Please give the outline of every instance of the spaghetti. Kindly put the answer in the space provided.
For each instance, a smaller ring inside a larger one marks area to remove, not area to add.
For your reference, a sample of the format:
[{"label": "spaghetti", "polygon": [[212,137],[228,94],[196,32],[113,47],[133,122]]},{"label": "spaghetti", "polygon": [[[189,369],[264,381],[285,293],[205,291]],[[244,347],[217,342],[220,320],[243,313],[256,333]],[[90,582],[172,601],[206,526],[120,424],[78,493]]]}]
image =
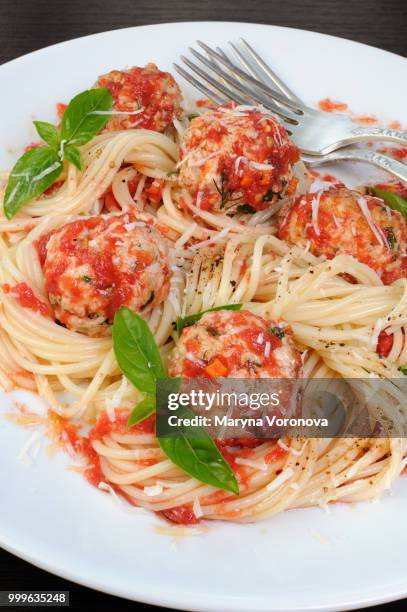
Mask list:
[{"label": "spaghetti", "polygon": [[[379,378],[384,381],[404,376],[400,368],[407,364],[407,283],[405,271],[395,276],[395,282],[384,285],[375,267],[341,247],[338,236],[334,254],[315,249],[309,236],[281,235],[281,215],[288,209],[292,223],[294,201],[298,215],[305,213],[300,196],[311,199],[307,232],[319,239],[323,194],[309,196],[310,177],[283,128],[264,109],[234,105],[206,113],[190,122],[177,106],[168,128],[171,99],[164,95],[165,109],[160,107],[156,89],[161,82],[151,65],[119,77],[103,76],[104,87],[125,86],[127,97],[147,74],[152,90],[143,82],[143,103],[120,107],[115,89],[116,106],[107,128],[79,149],[84,163],[82,170],[67,162],[57,182],[43,194],[26,203],[12,220],[0,213],[0,384],[6,392],[18,386],[39,393],[62,422],[80,430],[84,425],[93,427],[87,437],[75,436],[74,448],[87,457],[86,477],[101,489],[118,493],[134,504],[162,514],[174,522],[193,523],[205,518],[247,522],[259,520],[290,508],[372,499],[388,488],[402,470],[406,447],[405,439],[294,439],[264,440],[252,449],[239,445],[221,448],[239,483],[240,495],[217,489],[193,478],[172,463],[156,441],[153,417],[127,430],[126,423],[130,410],[144,396],[121,374],[113,349],[110,317],[93,305],[97,294],[111,301],[110,284],[102,280],[95,262],[103,259],[104,247],[92,245],[93,238],[76,233],[58,268],[60,243],[66,229],[98,219],[106,232],[121,222],[122,234],[107,246],[109,265],[135,272],[127,284],[137,289],[151,281],[155,286],[148,308],[135,307],[148,323],[165,363],[180,341],[175,328],[176,319],[222,305],[243,304],[243,309],[266,321],[281,321],[290,328],[304,378]],[[140,274],[140,252],[146,259],[150,248],[140,237],[149,218],[166,248],[142,270],[168,259],[168,283],[155,267],[148,282]],[[75,314],[92,320],[95,308],[105,330],[100,334],[59,315],[62,307],[68,312],[75,296]],[[368,204],[362,204],[358,222],[369,239],[385,241]],[[58,311],[44,266],[44,252],[59,273]],[[77,254],[93,248],[98,249],[92,266]],[[376,350],[383,336],[391,337],[385,356]],[[406,222],[399,213],[391,212],[404,233]],[[148,107],[148,125],[137,128],[138,114],[141,122]],[[125,291],[116,307],[130,304]],[[3,193],[10,173],[1,173]],[[139,251],[135,256],[128,245],[137,243]],[[162,81],[174,94],[174,83]],[[404,258],[407,244],[399,245]],[[205,125],[205,138],[197,140]]]}]

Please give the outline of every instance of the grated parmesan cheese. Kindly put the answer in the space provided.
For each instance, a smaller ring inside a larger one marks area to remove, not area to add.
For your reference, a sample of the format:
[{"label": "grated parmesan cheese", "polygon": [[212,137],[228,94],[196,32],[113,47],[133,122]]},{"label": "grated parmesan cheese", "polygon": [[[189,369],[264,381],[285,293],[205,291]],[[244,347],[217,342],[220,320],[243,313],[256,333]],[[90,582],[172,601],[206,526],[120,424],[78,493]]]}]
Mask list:
[{"label": "grated parmesan cheese", "polygon": [[154,497],[162,494],[163,490],[163,487],[159,485],[155,485],[151,486],[145,486],[143,490],[144,493],[149,497]]},{"label": "grated parmesan cheese", "polygon": [[146,223],[145,222],[135,221],[136,222],[129,223],[124,225],[125,230],[130,232],[132,231],[137,227],[145,227],[146,225]]},{"label": "grated parmesan cheese", "polygon": [[279,439],[277,442],[278,445],[284,450],[288,452],[290,452],[291,448],[292,447],[288,446],[284,443],[282,439]]},{"label": "grated parmesan cheese", "polygon": [[193,245],[190,246],[191,250],[198,250],[205,247],[210,246],[215,243],[221,241],[226,237],[230,230],[231,229],[227,227],[223,229],[213,237],[210,238],[204,241],[202,241]]},{"label": "grated parmesan cheese", "polygon": [[320,231],[318,223],[318,216],[320,200],[321,196],[323,192],[319,191],[313,199],[311,203],[312,211],[312,225],[317,236],[321,235],[320,234]]},{"label": "grated parmesan cheese", "polygon": [[385,246],[385,244],[389,250],[389,246],[386,239],[380,229],[375,224],[368,206],[366,199],[361,196],[357,198],[357,202],[361,211],[365,217],[367,221],[370,228],[377,240],[380,245]]},{"label": "grated parmesan cheese", "polygon": [[204,361],[196,357],[193,353],[189,352],[187,352],[186,355],[186,359],[202,367],[206,365]]},{"label": "grated parmesan cheese", "polygon": [[274,170],[274,166],[272,164],[262,163],[251,161],[249,161],[248,164],[252,167],[258,170]]},{"label": "grated parmesan cheese", "polygon": [[190,163],[190,167],[199,167],[203,165],[208,161],[213,158],[219,155],[223,151],[219,150],[213,152],[194,161]]},{"label": "grated parmesan cheese", "polygon": [[175,244],[175,247],[180,247],[184,245],[193,235],[195,231],[198,226],[196,222],[194,222],[189,225],[185,231],[178,239]]},{"label": "grated parmesan cheese", "polygon": [[123,376],[119,387],[112,397],[113,398],[106,398],[105,403],[107,414],[110,421],[113,422],[115,421],[115,409],[119,408],[120,405],[127,387],[127,379]]},{"label": "grated parmesan cheese", "polygon": [[[40,431],[34,431],[24,444],[21,449],[17,456],[18,460],[27,465],[34,465],[34,459],[37,455],[40,447],[42,436]],[[28,452],[32,449],[32,455]]]},{"label": "grated parmesan cheese", "polygon": [[110,115],[114,116],[118,115],[119,116],[124,115],[122,116],[133,115],[137,115],[141,113],[145,110],[143,106],[141,108],[135,111],[119,111],[115,110],[107,111],[100,111],[94,110],[87,114],[92,115]]}]

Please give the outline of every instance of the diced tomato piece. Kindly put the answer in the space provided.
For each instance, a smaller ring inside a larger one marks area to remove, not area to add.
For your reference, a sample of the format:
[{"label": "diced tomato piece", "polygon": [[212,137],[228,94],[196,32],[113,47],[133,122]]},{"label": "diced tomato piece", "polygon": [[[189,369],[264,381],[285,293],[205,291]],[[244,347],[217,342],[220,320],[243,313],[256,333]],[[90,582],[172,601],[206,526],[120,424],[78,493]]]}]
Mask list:
[{"label": "diced tomato piece", "polygon": [[204,369],[207,375],[213,378],[221,377],[226,375],[228,371],[227,367],[217,358],[213,359]]},{"label": "diced tomato piece", "polygon": [[384,331],[382,331],[379,336],[377,346],[377,352],[380,357],[387,357],[392,349],[393,343],[393,334],[388,334]]},{"label": "diced tomato piece", "polygon": [[319,101],[318,104],[319,108],[323,111],[328,112],[334,112],[343,111],[347,110],[348,106],[347,104],[340,102],[333,101],[329,98],[325,98],[325,99]]},{"label": "diced tomato piece", "polygon": [[166,510],[162,511],[158,513],[170,522],[185,525],[198,524],[200,521],[195,515],[191,507],[187,505],[182,505]]}]

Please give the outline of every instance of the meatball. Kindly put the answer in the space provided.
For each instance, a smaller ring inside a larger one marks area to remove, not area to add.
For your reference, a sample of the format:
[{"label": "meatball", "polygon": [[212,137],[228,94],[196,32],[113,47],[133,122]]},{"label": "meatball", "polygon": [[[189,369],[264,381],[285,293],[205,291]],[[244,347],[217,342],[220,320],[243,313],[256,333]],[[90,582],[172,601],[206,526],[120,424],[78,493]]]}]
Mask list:
[{"label": "meatball", "polygon": [[144,213],[128,213],[117,215],[95,216],[70,222],[42,239],[37,247],[42,261],[46,289],[57,320],[68,328],[94,336],[107,335],[115,313],[120,307],[125,306],[144,314],[164,300],[169,292],[170,269],[168,260],[166,239],[159,232],[151,215]]},{"label": "meatball", "polygon": [[164,132],[172,123],[174,119],[181,115],[181,104],[182,96],[178,86],[171,74],[159,70],[155,64],[150,63],[143,67],[133,67],[123,71],[115,70],[99,77],[96,86],[109,89],[113,97],[114,109],[122,113],[128,112],[137,113],[133,115],[113,115],[109,121],[105,129],[110,130],[120,130],[132,128],[144,128],[160,132]]},{"label": "meatball", "polygon": [[321,191],[298,198],[293,205],[284,206],[280,212],[278,231],[279,238],[300,246],[309,243],[311,252],[317,256],[324,255],[330,259],[340,254],[350,255],[375,270],[384,284],[390,284],[398,279],[407,277],[407,222],[400,213],[387,207],[381,199],[370,196],[363,196],[359,193],[345,188],[332,188],[326,191]]},{"label": "meatball", "polygon": [[179,341],[170,356],[168,366],[170,376],[190,378],[208,377],[257,378],[295,378],[300,376],[302,368],[301,357],[293,342],[289,328],[284,329],[274,322],[266,320],[245,310],[239,311],[220,310],[206,313],[197,323],[183,330]]},{"label": "meatball", "polygon": [[280,198],[295,192],[297,181],[293,178],[292,165],[299,160],[299,151],[289,139],[285,130],[270,114],[255,107],[243,107],[235,106],[231,108],[221,107],[192,120],[184,135],[180,149],[179,182],[190,194],[199,208],[228,214],[243,213],[252,213],[268,208]]}]

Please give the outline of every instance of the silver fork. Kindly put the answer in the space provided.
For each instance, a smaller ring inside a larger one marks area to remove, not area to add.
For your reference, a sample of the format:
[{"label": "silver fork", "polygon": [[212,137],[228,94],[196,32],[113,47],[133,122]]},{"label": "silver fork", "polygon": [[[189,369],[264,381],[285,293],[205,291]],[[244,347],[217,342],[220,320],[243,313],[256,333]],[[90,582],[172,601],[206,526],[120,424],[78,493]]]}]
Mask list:
[{"label": "silver fork", "polygon": [[[248,44],[244,42],[246,54],[235,45],[232,45],[245,69],[232,62],[221,49],[214,50],[198,40],[199,46],[206,52],[207,56],[190,47],[191,53],[201,64],[194,63],[186,57],[181,55],[182,60],[191,71],[201,79],[198,79],[177,64],[173,66],[184,78],[208,97],[220,105],[232,100],[241,104],[260,104],[278,115],[286,129],[302,152],[308,156],[320,156],[334,151],[349,144],[363,141],[386,140],[407,145],[407,132],[386,128],[357,126],[346,116],[320,112],[306,106],[277,76]],[[350,155],[355,155],[354,159],[370,162],[394,174],[403,180],[407,180],[407,167],[399,162],[370,150],[354,149],[341,152],[341,159],[350,159]],[[310,163],[321,163],[321,158],[317,161],[311,158]],[[247,52],[255,62],[249,62]]]},{"label": "silver fork", "polygon": [[[370,163],[392,174],[403,181],[407,181],[407,166],[397,161],[386,155],[381,154],[369,148],[359,148],[348,146],[323,155],[312,155],[302,154],[302,159],[307,163],[311,165],[318,165],[335,161],[360,161]],[[292,101],[304,105],[301,100],[281,79],[250,45],[247,41],[241,38],[240,45],[229,43],[244,68],[264,83],[282,94]],[[217,52],[224,53],[218,47]]]}]

